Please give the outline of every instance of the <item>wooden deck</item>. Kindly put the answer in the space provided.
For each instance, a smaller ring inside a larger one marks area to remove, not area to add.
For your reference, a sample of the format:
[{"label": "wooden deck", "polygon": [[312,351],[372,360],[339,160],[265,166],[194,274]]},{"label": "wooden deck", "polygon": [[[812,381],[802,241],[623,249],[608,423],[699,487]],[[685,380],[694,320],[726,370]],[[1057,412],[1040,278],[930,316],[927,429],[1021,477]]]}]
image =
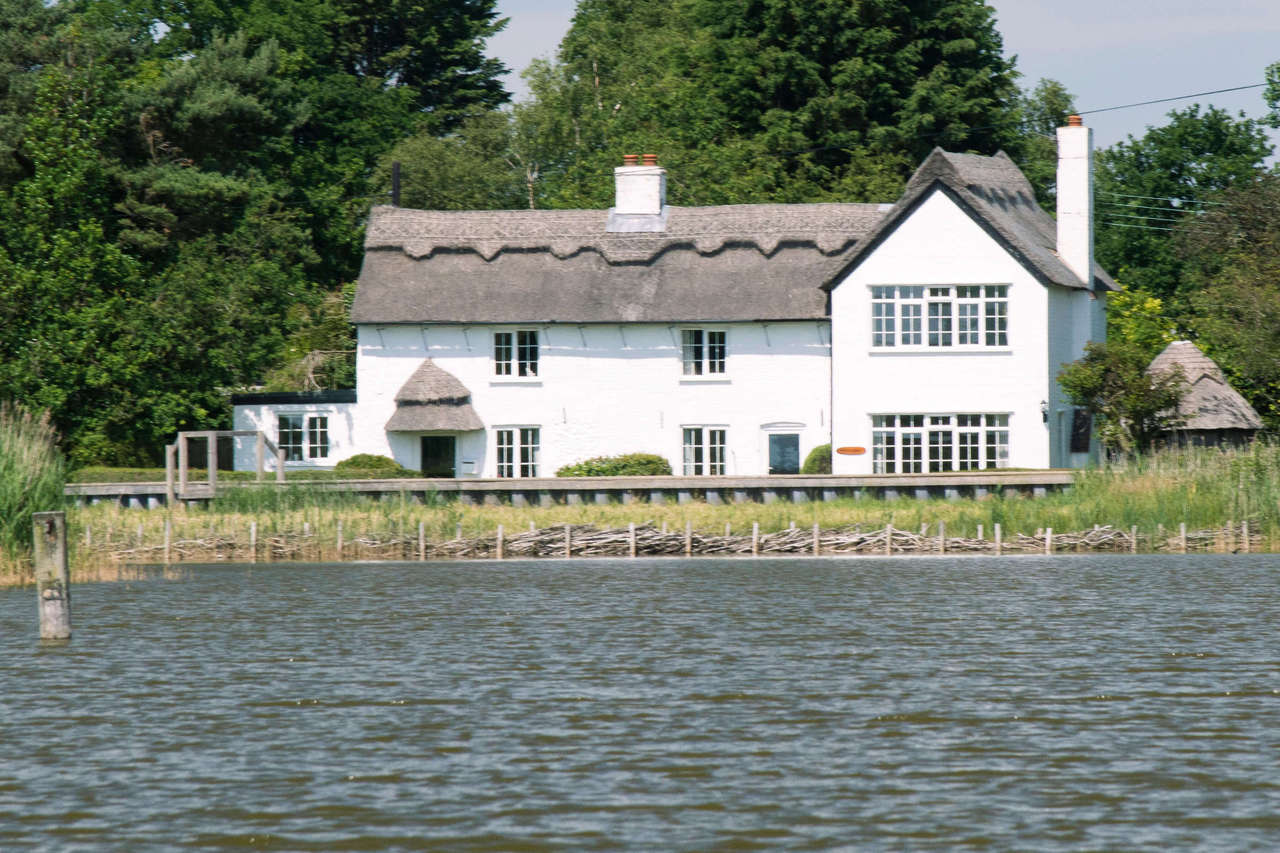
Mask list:
[{"label": "wooden deck", "polygon": [[[1058,470],[983,471],[952,473],[849,476],[790,475],[750,477],[688,477],[672,476],[500,479],[417,479],[302,481],[250,483],[218,481],[217,493],[239,488],[301,487],[310,489],[351,491],[376,497],[405,495],[420,500],[444,500],[470,504],[508,504],[519,506],[596,503],[623,503],[704,500],[710,504],[788,501],[797,503],[850,497],[871,499],[983,497],[999,490],[1037,496],[1072,485],[1074,471]],[[157,508],[166,504],[166,484],[162,483],[70,484],[64,492],[78,503],[115,502],[125,506]],[[174,498],[186,502],[206,501],[214,495],[207,483],[189,483]]]}]

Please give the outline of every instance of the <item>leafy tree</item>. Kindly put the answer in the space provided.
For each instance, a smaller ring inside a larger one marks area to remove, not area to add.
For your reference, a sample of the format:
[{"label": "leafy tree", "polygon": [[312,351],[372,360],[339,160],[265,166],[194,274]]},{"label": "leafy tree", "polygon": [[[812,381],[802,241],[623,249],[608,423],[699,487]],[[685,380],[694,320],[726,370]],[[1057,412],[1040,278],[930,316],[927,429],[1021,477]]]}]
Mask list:
[{"label": "leafy tree", "polygon": [[668,187],[674,204],[770,201],[880,200],[896,197],[907,174],[934,145],[991,153],[1015,140],[1013,66],[1004,58],[990,8],[977,0],[880,0],[816,5],[795,0],[743,3],[726,0],[661,0],[641,4],[607,0],[582,0],[555,65],[535,69],[529,84],[537,102],[550,107],[573,144],[567,155],[541,171],[547,206],[602,206],[610,190],[600,179],[624,151],[656,153],[676,177]]},{"label": "leafy tree", "polygon": [[1212,107],[1202,112],[1199,106],[1170,112],[1168,125],[1150,128],[1141,139],[1130,138],[1098,153],[1096,177],[1097,216],[1096,253],[1099,262],[1127,286],[1135,286],[1161,299],[1177,313],[1187,287],[1171,236],[1176,226],[1188,216],[1199,216],[1215,194],[1233,185],[1255,181],[1272,149],[1261,123]]},{"label": "leafy tree", "polygon": [[1116,341],[1108,343],[1089,342],[1082,358],[1063,367],[1058,376],[1059,382],[1073,404],[1087,410],[1096,420],[1099,438],[1110,452],[1130,453],[1147,451],[1152,448],[1161,433],[1175,428],[1180,422],[1175,410],[1185,394],[1185,380],[1180,369],[1152,374],[1147,371],[1149,360],[1143,351],[1129,343]]},{"label": "leafy tree", "polygon": [[1046,78],[1040,80],[1033,90],[1021,94],[1017,103],[1019,137],[1013,141],[1007,152],[1016,161],[1036,192],[1038,199],[1047,210],[1054,211],[1056,202],[1057,152],[1056,129],[1065,125],[1067,117],[1076,112],[1074,97],[1061,82]]},{"label": "leafy tree", "polygon": [[1111,294],[1107,298],[1107,340],[1115,342],[1121,342],[1133,346],[1149,361],[1170,343],[1177,339],[1175,323],[1165,315],[1164,305],[1161,299],[1135,287]]},{"label": "leafy tree", "polygon": [[1267,175],[1254,182],[1230,190],[1215,198],[1219,202],[1178,234],[1179,257],[1184,260],[1192,289],[1188,322],[1208,354],[1215,359],[1246,398],[1273,424],[1280,423],[1280,176]]}]

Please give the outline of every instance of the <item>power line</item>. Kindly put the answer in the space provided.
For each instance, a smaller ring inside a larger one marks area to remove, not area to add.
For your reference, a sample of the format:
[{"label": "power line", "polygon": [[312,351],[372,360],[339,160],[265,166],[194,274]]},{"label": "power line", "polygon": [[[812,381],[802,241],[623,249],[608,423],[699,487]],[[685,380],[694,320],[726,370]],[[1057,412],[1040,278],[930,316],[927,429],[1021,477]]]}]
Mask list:
[{"label": "power line", "polygon": [[1266,83],[1260,83],[1195,93],[1116,106],[1098,109],[1077,111],[1077,115],[1086,115],[1119,110],[1142,106],[1164,103],[1209,95],[1260,88],[1265,87]]},{"label": "power line", "polygon": [[1099,190],[1099,193],[1116,197],[1175,202],[1181,204],[1185,203],[1192,204],[1219,205],[1225,205],[1225,203],[1184,198],[1168,197],[1156,197],[1119,193],[1111,191]]},{"label": "power line", "polygon": [[1116,207],[1125,210],[1150,210],[1173,213],[1203,213],[1204,211],[1191,208],[1184,208],[1169,206],[1157,206],[1134,204],[1127,202],[1105,201],[1100,201],[1099,204],[1103,205]]}]

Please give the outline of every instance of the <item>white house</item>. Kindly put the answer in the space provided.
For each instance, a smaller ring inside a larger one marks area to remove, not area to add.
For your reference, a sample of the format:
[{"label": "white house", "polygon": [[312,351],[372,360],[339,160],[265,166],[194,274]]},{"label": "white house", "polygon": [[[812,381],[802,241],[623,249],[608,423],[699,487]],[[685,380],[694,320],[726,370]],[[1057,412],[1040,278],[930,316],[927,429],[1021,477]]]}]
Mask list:
[{"label": "white house", "polygon": [[[933,152],[896,203],[678,207],[665,204],[665,172],[650,156],[615,169],[616,205],[608,211],[422,211],[383,206],[372,209],[352,319],[358,332],[357,392],[236,396],[235,429],[262,429],[288,452],[290,466],[329,466],[355,453],[383,454],[434,477],[549,477],[562,465],[597,455],[657,452],[687,475],[794,473],[813,447],[833,443],[835,474],[1081,465],[1089,458],[1089,439],[1055,383],[1057,369],[1104,335],[1105,293],[1116,286],[1092,261],[1090,131],[1076,120],[1060,132],[1058,224],[1038,207],[1026,179],[1008,158]],[[253,467],[252,447],[237,450],[237,467]]]}]

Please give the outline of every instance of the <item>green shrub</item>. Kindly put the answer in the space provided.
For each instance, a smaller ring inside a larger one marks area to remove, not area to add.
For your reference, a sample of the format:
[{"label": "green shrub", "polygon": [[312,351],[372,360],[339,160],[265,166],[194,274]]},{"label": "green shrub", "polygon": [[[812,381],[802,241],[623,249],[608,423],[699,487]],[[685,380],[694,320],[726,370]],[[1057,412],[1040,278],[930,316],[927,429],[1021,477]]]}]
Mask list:
[{"label": "green shrub", "polygon": [[624,455],[597,457],[565,465],[556,472],[556,477],[623,476],[641,476],[672,475],[672,468],[665,458],[654,454],[642,453],[632,453]]},{"label": "green shrub", "polygon": [[385,456],[372,454],[358,454],[336,463],[334,471],[338,474],[356,478],[381,477],[389,478],[415,476],[416,472],[410,471],[391,458]]},{"label": "green shrub", "polygon": [[14,406],[0,403],[0,550],[11,559],[23,559],[29,553],[32,539],[32,513],[62,509],[64,500],[65,462],[57,446],[57,433],[50,424],[47,412],[37,417],[21,406]]},{"label": "green shrub", "polygon": [[830,474],[832,470],[832,459],[831,455],[832,449],[830,444],[825,444],[816,447],[808,454],[801,469],[801,474]]}]

